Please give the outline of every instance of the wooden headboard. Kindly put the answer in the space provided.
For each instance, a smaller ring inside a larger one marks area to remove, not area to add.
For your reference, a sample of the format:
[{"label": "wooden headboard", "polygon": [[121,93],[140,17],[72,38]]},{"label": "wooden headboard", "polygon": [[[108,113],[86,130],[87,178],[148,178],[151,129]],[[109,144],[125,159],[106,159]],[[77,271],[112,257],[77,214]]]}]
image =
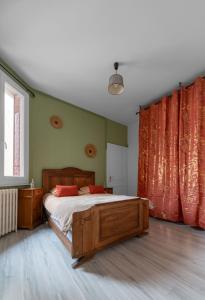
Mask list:
[{"label": "wooden headboard", "polygon": [[95,184],[95,172],[89,171],[85,171],[77,168],[71,167],[67,167],[69,168],[59,169],[44,169],[42,172],[42,181],[44,192],[44,194],[48,192],[58,184],[61,185],[77,185],[80,189],[80,187],[89,185],[90,184]]}]

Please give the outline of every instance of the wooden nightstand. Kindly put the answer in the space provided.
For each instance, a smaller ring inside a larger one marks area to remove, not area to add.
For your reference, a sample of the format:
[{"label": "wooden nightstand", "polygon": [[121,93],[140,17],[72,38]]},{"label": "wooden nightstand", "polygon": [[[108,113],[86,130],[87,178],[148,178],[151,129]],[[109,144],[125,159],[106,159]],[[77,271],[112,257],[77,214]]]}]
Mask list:
[{"label": "wooden nightstand", "polygon": [[105,187],[104,189],[106,193],[113,194],[113,188],[111,187]]},{"label": "wooden nightstand", "polygon": [[32,188],[28,188],[26,189],[19,189],[18,196],[18,228],[32,229],[38,225],[42,223],[42,205],[43,189],[41,188],[36,188],[30,189]]}]

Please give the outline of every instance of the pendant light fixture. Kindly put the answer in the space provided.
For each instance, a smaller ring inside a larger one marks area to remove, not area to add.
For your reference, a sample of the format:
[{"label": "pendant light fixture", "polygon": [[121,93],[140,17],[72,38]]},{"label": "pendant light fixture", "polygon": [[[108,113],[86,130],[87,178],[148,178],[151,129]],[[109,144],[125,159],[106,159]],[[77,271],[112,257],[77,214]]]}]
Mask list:
[{"label": "pendant light fixture", "polygon": [[119,74],[117,72],[119,65],[119,63],[117,62],[114,63],[114,68],[116,72],[115,74],[111,75],[111,77],[109,79],[109,83],[108,90],[110,94],[115,95],[121,95],[124,90],[123,77]]}]

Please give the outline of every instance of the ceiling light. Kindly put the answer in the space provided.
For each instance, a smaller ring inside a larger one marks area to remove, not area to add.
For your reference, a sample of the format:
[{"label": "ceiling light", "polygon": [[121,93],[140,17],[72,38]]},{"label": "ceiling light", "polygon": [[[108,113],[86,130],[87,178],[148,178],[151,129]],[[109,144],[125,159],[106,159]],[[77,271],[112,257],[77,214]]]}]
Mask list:
[{"label": "ceiling light", "polygon": [[120,95],[124,90],[123,77],[119,74],[117,74],[117,72],[119,64],[120,63],[116,62],[114,64],[114,68],[116,71],[116,73],[112,75],[111,76],[109,79],[109,83],[108,90],[110,94],[115,95]]}]

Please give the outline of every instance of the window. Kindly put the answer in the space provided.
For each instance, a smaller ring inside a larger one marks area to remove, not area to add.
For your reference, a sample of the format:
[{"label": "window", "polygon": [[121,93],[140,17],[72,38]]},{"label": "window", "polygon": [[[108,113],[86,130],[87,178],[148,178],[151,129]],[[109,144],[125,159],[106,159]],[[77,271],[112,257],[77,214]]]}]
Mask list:
[{"label": "window", "polygon": [[0,143],[0,186],[23,185],[28,183],[28,154],[29,146],[28,148],[29,138],[29,98],[27,93],[15,82],[0,70]]}]

